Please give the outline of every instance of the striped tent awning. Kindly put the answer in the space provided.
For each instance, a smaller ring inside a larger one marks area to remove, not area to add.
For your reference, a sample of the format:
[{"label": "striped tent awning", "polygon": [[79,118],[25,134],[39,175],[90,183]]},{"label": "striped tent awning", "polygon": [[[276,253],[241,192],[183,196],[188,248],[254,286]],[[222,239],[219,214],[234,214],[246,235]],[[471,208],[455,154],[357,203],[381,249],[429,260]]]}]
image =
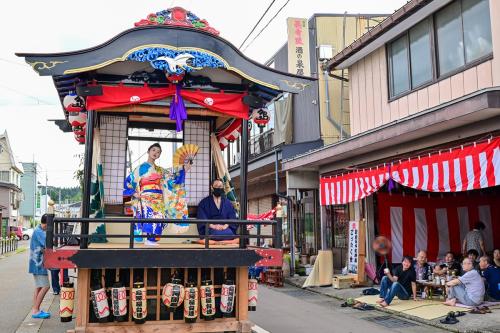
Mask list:
[{"label": "striped tent awning", "polygon": [[494,138],[481,143],[477,143],[424,156],[420,156],[373,169],[357,171],[333,177],[321,177],[320,181],[321,205],[327,205],[344,204],[362,199],[374,193],[390,179],[405,186],[424,191],[437,192],[458,192],[484,188],[500,185],[500,138]]}]

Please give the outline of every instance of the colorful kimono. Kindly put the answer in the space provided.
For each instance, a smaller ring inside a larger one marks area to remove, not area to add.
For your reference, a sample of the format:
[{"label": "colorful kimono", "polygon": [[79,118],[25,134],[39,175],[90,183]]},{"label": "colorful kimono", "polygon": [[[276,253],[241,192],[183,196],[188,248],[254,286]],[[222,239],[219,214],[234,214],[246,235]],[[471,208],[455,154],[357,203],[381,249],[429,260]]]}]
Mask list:
[{"label": "colorful kimono", "polygon": [[[135,195],[132,200],[133,204],[132,206],[135,218],[140,219],[186,219],[188,215],[187,203],[185,198],[186,194],[184,187],[185,177],[185,171],[182,169],[176,170],[164,169],[156,165],[144,162],[135,169],[125,180],[125,192]],[[137,233],[141,232],[150,235],[161,235],[164,227],[163,223],[137,223],[134,228]],[[181,232],[188,228],[187,224],[181,223],[177,225],[177,232]],[[155,241],[156,237],[150,237],[148,240]]]}]

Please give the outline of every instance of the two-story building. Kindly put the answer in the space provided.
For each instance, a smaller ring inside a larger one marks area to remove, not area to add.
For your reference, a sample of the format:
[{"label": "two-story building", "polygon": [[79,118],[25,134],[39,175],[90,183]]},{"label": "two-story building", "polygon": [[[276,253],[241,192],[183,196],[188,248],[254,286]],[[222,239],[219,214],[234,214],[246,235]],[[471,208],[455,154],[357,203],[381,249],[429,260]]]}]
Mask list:
[{"label": "two-story building", "polygon": [[[288,18],[288,41],[266,62],[267,66],[283,71],[318,78],[312,84],[302,87],[301,93],[287,95],[268,106],[270,120],[266,125],[260,127],[254,124],[250,130],[250,141],[248,171],[248,182],[249,214],[263,214],[276,207],[278,200],[277,192],[291,196],[293,204],[292,215],[293,223],[298,240],[295,244],[299,251],[313,256],[321,246],[316,231],[319,231],[318,180],[317,174],[305,171],[283,172],[280,161],[350,136],[350,119],[347,70],[327,71],[326,65],[335,50],[340,50],[384,19],[386,14],[316,14],[308,19]],[[239,140],[229,143],[225,151],[230,173],[237,188],[239,184]],[[288,246],[289,224],[284,220],[284,245]],[[278,170],[278,188],[276,188],[276,166]],[[286,200],[282,204],[286,213]]]},{"label": "two-story building", "polygon": [[37,195],[37,165],[35,162],[31,162],[25,163],[23,161],[22,165],[24,173],[21,175],[20,184],[23,194],[24,200],[20,203],[19,212],[20,223],[26,227],[30,227],[31,221],[34,221],[35,219]]},{"label": "two-story building", "polygon": [[23,172],[22,166],[16,163],[9,139],[6,131],[0,135],[0,206],[2,211],[0,225],[0,237],[7,237],[10,226],[18,226],[18,211],[20,203],[22,200],[22,192],[20,186],[20,179]]},{"label": "two-story building", "polygon": [[[328,64],[329,71],[348,69],[351,137],[286,160],[283,169],[288,171],[314,170],[319,180],[322,248],[332,248],[337,255],[347,236],[346,221],[366,219],[368,246],[376,235],[386,236],[392,243],[389,259],[399,263],[403,255],[414,255],[419,250],[427,250],[429,259],[433,261],[450,251],[460,255],[465,234],[480,220],[486,227],[483,233],[487,252],[500,245],[500,70],[500,23],[497,19],[500,12],[500,2],[495,0],[412,0],[336,55]],[[341,254],[341,260],[335,262],[336,268],[344,267],[345,259]],[[368,252],[368,262],[375,263],[375,254]]]}]

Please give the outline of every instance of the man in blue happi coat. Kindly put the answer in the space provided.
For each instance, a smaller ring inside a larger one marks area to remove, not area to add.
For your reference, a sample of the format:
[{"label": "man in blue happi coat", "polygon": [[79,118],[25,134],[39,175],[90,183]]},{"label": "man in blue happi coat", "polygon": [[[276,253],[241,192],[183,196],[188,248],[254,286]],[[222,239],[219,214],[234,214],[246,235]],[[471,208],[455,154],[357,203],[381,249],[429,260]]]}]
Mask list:
[{"label": "man in blue happi coat", "polygon": [[[200,201],[198,206],[197,219],[232,220],[236,219],[236,213],[231,201],[224,196],[224,186],[222,180],[216,179],[211,183],[212,194]],[[209,241],[212,243],[218,242],[229,243],[238,243],[238,239],[235,239],[236,232],[238,227],[236,224],[209,224],[208,235],[218,235]],[[198,225],[198,229],[201,239],[203,239],[206,231],[204,223],[203,225]]]}]

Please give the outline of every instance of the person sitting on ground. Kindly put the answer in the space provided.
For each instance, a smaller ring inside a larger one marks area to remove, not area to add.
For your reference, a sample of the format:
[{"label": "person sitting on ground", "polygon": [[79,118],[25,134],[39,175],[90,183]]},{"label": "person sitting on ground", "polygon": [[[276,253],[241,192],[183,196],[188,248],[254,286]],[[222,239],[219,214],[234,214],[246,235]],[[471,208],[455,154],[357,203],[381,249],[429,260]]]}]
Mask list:
[{"label": "person sitting on ground", "polygon": [[479,265],[481,269],[481,273],[485,281],[486,293],[486,299],[489,301],[500,301],[500,268],[493,265],[491,263],[490,257],[484,256],[480,258]]},{"label": "person sitting on ground", "polygon": [[[209,196],[201,200],[198,206],[197,218],[200,219],[236,220],[236,213],[231,201],[224,197],[224,186],[222,180],[217,179],[212,182],[212,195]],[[220,242],[223,243],[238,243],[239,240],[235,237],[238,225],[234,224],[209,224],[208,234],[220,236],[209,241],[213,244]],[[205,234],[205,224],[199,224],[198,229],[201,240],[200,243],[204,243],[203,239]]]},{"label": "person sitting on ground", "polygon": [[446,305],[455,306],[457,302],[469,306],[478,306],[483,302],[485,291],[484,284],[480,275],[473,267],[473,261],[469,258],[465,258],[462,263],[463,275],[446,283],[447,291],[447,300],[443,303]]},{"label": "person sitting on ground", "polygon": [[470,249],[467,253],[467,258],[471,259],[473,263],[473,268],[478,271],[480,270],[478,261],[477,260],[479,256],[479,253],[474,249]]},{"label": "person sitting on ground", "polygon": [[452,272],[454,272],[456,276],[459,276],[461,272],[461,268],[459,263],[455,261],[454,254],[450,251],[446,253],[444,262],[441,264],[435,266],[434,270],[434,274],[440,275],[441,276],[449,274],[452,275]]},{"label": "person sitting on ground", "polygon": [[485,229],[485,224],[480,221],[475,223],[473,230],[469,231],[466,235],[463,241],[462,248],[463,257],[467,256],[468,251],[472,249],[476,250],[479,257],[479,253],[486,254],[483,235],[481,231]]},{"label": "person sitting on ground", "polygon": [[427,255],[426,251],[422,250],[420,250],[417,255],[417,257],[414,265],[414,269],[418,280],[427,280],[431,270],[430,266],[427,262]]},{"label": "person sitting on ground", "polygon": [[414,300],[417,301],[416,288],[416,273],[412,266],[413,257],[405,256],[402,261],[402,265],[397,267],[394,271],[394,274],[391,275],[390,271],[387,267],[384,271],[385,275],[382,279],[380,287],[380,298],[377,302],[383,307],[389,306],[395,296],[402,300],[408,300],[412,294]]},{"label": "person sitting on ground", "polygon": [[45,247],[47,220],[47,216],[45,213],[41,218],[41,223],[35,229],[31,238],[30,244],[29,273],[33,274],[35,285],[35,289],[33,299],[32,314],[32,318],[39,319],[45,319],[50,318],[50,313],[41,310],[40,307],[43,300],[50,287],[49,286],[48,271],[43,265],[43,254]]},{"label": "person sitting on ground", "polygon": [[497,266],[495,267],[500,267],[500,248],[499,250],[498,248],[493,251],[493,265]]}]

